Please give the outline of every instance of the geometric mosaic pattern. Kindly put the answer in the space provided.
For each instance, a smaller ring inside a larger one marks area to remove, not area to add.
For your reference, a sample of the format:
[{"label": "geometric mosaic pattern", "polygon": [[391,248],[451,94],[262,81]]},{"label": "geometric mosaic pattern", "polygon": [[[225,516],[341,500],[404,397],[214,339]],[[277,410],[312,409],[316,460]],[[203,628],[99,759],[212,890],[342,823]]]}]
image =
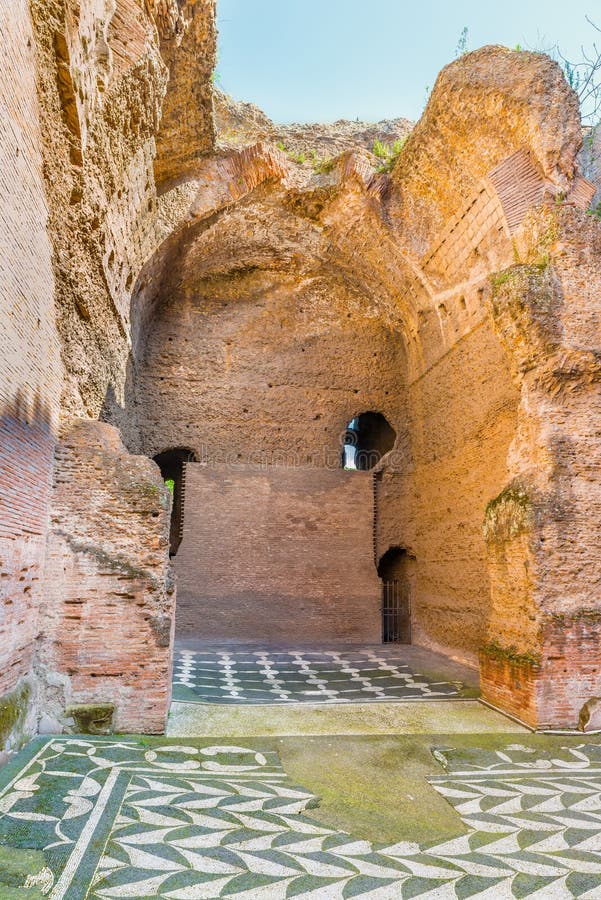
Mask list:
[{"label": "geometric mosaic pattern", "polygon": [[462,685],[446,681],[434,681],[411,669],[403,660],[399,650],[392,647],[281,651],[273,650],[176,650],[173,683],[173,699],[180,701],[227,704],[349,703],[354,702],[423,700],[458,697]]},{"label": "geometric mosaic pattern", "polygon": [[469,830],[466,835],[425,849],[407,842],[381,848],[323,826],[302,814],[315,798],[289,783],[275,755],[228,745],[202,748],[128,740],[72,737],[39,740],[3,773],[5,784],[0,791],[0,839],[4,845],[44,850],[47,866],[26,884],[52,900],[162,897],[177,900],[224,897],[251,900],[361,898],[392,900],[398,898],[477,898],[481,900],[528,897],[551,900],[601,897],[601,747],[588,744],[545,754],[514,744],[502,752],[438,752],[448,771],[430,780],[438,791],[457,808]]}]

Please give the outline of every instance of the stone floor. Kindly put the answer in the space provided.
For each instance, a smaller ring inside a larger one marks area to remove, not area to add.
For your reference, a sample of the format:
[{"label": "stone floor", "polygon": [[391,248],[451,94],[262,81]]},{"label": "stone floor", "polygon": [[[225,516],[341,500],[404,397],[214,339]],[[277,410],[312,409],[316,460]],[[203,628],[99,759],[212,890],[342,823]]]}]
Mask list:
[{"label": "stone floor", "polygon": [[116,898],[199,900],[229,896],[241,900],[346,900],[407,900],[418,897],[426,900],[601,899],[601,744],[594,738],[536,735],[477,701],[477,679],[470,670],[417,648],[264,648],[180,646],[172,705],[166,738],[62,736],[38,738],[0,772],[0,900],[110,900]]},{"label": "stone floor", "polygon": [[464,700],[460,702],[456,699],[434,701],[355,703],[346,705],[324,704],[259,705],[205,704],[174,701],[170,710],[166,733],[173,737],[195,737],[236,738],[252,736],[337,735],[370,735],[379,736],[405,734],[461,734],[528,733],[528,729],[475,700]]},{"label": "stone floor", "polygon": [[173,699],[179,701],[224,704],[270,704],[324,703],[329,704],[429,700],[456,698],[476,693],[474,672],[433,653],[404,645],[287,648],[246,646],[205,645],[188,641],[176,648],[173,684]]},{"label": "stone floor", "polygon": [[[158,739],[65,737],[37,739],[0,774],[0,842],[13,856],[1,897],[45,897],[55,900],[162,897],[177,900],[229,897],[251,900],[362,898],[372,900],[467,898],[498,900],[525,897],[552,900],[575,897],[592,900],[601,896],[601,746],[592,742],[556,738],[552,750],[526,743],[506,742],[501,749],[439,746],[432,753],[440,765],[439,774],[428,778],[433,789],[461,816],[464,834],[424,847],[407,840],[379,846],[324,825],[310,816],[315,796],[288,780],[274,752],[230,744],[181,744]],[[20,854],[28,856],[30,871],[23,880],[17,871]]]}]

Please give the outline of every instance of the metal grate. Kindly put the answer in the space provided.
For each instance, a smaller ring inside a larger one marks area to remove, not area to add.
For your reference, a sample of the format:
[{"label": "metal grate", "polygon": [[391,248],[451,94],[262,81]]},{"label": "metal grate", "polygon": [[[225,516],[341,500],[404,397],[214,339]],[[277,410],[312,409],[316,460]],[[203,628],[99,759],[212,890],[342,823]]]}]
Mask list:
[{"label": "metal grate", "polygon": [[411,614],[409,586],[396,580],[382,582],[382,643],[398,643],[411,644]]}]

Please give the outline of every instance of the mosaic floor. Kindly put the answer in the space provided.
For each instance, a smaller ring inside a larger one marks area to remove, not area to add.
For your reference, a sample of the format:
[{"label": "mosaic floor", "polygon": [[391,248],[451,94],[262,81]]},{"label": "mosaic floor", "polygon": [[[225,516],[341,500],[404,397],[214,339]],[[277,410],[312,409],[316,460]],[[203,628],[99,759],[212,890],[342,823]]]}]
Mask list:
[{"label": "mosaic floor", "polygon": [[229,704],[344,703],[374,701],[402,701],[452,698],[460,695],[462,685],[454,682],[433,680],[405,663],[399,647],[373,647],[331,650],[270,650],[232,649],[176,650],[173,685],[173,699],[178,701]]},{"label": "mosaic floor", "polygon": [[463,836],[425,849],[406,842],[380,848],[323,826],[302,813],[315,803],[311,794],[289,783],[275,755],[233,746],[201,747],[114,738],[38,739],[3,772],[0,793],[0,843],[5,847],[44,851],[45,865],[24,886],[51,900],[160,897],[175,900],[226,897],[254,900],[361,898],[365,900],[472,898],[491,900],[526,897],[549,900],[601,898],[601,746],[585,744],[546,753],[515,744],[502,751],[435,751],[447,772],[431,779],[433,786],[456,807],[469,831]]}]

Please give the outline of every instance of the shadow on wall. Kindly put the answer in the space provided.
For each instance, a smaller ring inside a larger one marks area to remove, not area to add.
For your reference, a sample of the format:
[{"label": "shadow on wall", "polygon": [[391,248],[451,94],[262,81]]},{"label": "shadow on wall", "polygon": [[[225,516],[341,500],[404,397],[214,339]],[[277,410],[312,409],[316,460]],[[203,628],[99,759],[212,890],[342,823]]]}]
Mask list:
[{"label": "shadow on wall", "polygon": [[20,389],[12,401],[4,402],[0,416],[0,727],[0,765],[36,731],[36,694],[34,682],[30,680],[33,663],[33,653],[39,627],[39,593],[44,561],[55,438],[51,406],[37,392],[29,394]]},{"label": "shadow on wall", "polygon": [[31,534],[44,534],[46,529],[47,506],[49,495],[55,440],[51,406],[38,393],[28,396],[23,390],[19,390],[14,399],[4,405],[0,418],[0,534],[17,535],[26,531]]},{"label": "shadow on wall", "polygon": [[136,411],[134,397],[135,367],[135,359],[130,349],[126,364],[125,377],[123,389],[123,397],[120,401],[116,388],[112,382],[108,384],[103,405],[99,415],[99,420],[115,426],[119,431],[124,444],[131,454],[141,453],[140,446],[139,424]]},{"label": "shadow on wall", "polygon": [[13,399],[4,403],[1,410],[0,417],[1,422],[10,421],[17,422],[23,427],[31,431],[45,432],[49,433],[52,429],[52,412],[49,403],[41,397],[39,389],[32,394],[20,388]]}]

